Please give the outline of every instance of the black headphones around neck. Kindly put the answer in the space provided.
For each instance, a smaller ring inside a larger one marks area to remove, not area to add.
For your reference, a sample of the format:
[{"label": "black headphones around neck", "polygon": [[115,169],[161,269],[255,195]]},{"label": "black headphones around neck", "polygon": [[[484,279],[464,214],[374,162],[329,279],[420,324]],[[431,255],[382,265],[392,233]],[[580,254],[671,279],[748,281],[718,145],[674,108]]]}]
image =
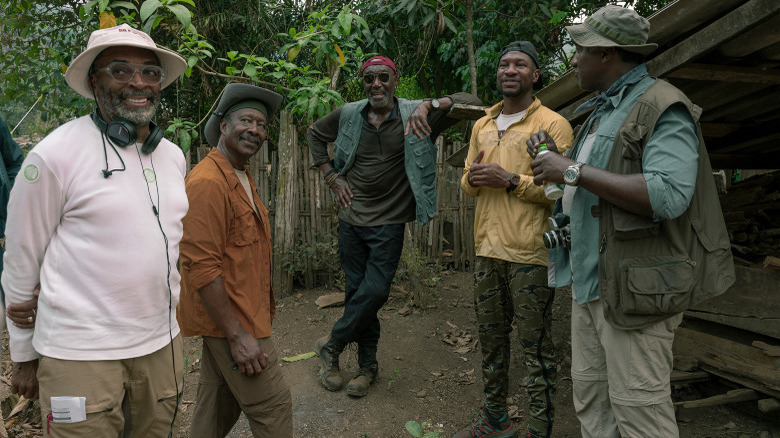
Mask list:
[{"label": "black headphones around neck", "polygon": [[[126,147],[136,142],[137,136],[137,131],[134,125],[126,119],[119,117],[115,118],[109,123],[105,122],[98,111],[92,113],[92,119],[101,132],[105,134],[112,143],[120,147]],[[141,152],[148,155],[152,153],[163,138],[164,131],[157,126],[154,122],[150,121],[149,124],[150,128],[150,132],[143,144]]]}]

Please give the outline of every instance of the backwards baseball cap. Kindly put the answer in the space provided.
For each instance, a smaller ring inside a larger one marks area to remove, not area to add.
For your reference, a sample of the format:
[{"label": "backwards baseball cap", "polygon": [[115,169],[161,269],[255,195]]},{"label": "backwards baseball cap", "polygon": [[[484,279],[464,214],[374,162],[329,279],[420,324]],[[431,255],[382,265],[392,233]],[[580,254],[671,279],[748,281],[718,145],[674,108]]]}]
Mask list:
[{"label": "backwards baseball cap", "polygon": [[382,56],[375,56],[370,58],[365,62],[361,68],[360,73],[362,75],[364,70],[368,67],[376,65],[385,65],[390,67],[397,76],[397,71],[394,62],[390,59],[386,57]]},{"label": "backwards baseball cap", "polygon": [[155,54],[165,74],[165,78],[161,84],[161,90],[175,81],[187,68],[187,62],[176,53],[157,46],[149,35],[126,24],[118,26],[96,30],[91,34],[87,44],[87,48],[72,61],[65,73],[65,79],[69,86],[82,96],[92,99],[93,95],[89,85],[89,70],[97,56],[104,50],[111,47],[121,46],[136,47],[149,50]]},{"label": "backwards baseball cap", "polygon": [[220,126],[221,120],[230,113],[239,109],[249,108],[253,108],[262,112],[267,118],[275,113],[282,101],[283,97],[279,94],[261,87],[248,84],[232,83],[227,85],[223,91],[216,109],[210,117],[204,129],[204,134],[209,144],[213,147],[217,146],[221,135]]},{"label": "backwards baseball cap", "polygon": [[581,47],[617,47],[630,52],[648,55],[657,49],[658,45],[653,43],[647,43],[650,25],[648,20],[637,13],[633,10],[614,5],[607,5],[585,19],[584,23],[565,27],[573,41]]},{"label": "backwards baseball cap", "polygon": [[537,69],[540,69],[540,77],[534,85],[534,89],[538,90],[543,88],[543,81],[539,61],[538,54],[533,44],[528,41],[513,41],[502,49],[499,55],[499,63],[502,57],[510,52],[517,51],[525,53],[533,60]]}]

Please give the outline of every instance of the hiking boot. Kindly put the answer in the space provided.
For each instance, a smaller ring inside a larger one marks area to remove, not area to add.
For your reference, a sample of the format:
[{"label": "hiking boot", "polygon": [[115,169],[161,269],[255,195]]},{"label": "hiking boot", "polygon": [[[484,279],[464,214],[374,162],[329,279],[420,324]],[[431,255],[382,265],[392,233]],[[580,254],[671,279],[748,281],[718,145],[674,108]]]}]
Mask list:
[{"label": "hiking boot", "polygon": [[452,438],[480,438],[484,437],[495,438],[517,438],[517,431],[506,412],[501,418],[497,426],[493,426],[488,420],[484,407],[471,424],[462,430],[455,434]]},{"label": "hiking boot", "polygon": [[346,391],[348,395],[355,397],[362,397],[367,395],[369,387],[376,379],[378,368],[376,364],[372,367],[361,367],[358,375],[349,381]]},{"label": "hiking boot", "polygon": [[330,391],[338,391],[343,387],[344,381],[339,368],[339,356],[343,348],[339,348],[331,343],[329,336],[324,336],[316,341],[314,349],[315,353],[320,357],[321,361],[319,373],[319,380],[326,389]]}]

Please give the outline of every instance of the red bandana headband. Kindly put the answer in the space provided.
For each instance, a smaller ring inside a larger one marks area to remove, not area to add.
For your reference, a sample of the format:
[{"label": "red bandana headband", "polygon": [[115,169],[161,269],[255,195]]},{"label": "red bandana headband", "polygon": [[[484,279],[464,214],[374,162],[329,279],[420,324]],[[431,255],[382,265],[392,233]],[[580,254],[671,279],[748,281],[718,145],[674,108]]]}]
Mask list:
[{"label": "red bandana headband", "polygon": [[374,56],[376,57],[369,58],[363,65],[361,69],[360,74],[362,75],[364,70],[369,66],[382,65],[389,66],[397,76],[397,71],[394,62],[390,59],[386,57],[380,56]]}]

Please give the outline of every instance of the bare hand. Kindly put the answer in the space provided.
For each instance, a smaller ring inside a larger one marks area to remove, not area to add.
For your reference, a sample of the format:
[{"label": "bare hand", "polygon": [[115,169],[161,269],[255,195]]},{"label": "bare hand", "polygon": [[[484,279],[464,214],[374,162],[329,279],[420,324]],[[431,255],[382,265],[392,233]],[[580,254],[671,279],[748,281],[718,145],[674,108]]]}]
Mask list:
[{"label": "bare hand", "polygon": [[418,105],[409,117],[407,121],[404,134],[405,136],[409,134],[410,130],[420,139],[430,136],[431,128],[427,121],[427,117],[429,112],[428,105],[430,104],[424,101]]},{"label": "bare hand", "polygon": [[16,327],[24,329],[30,329],[34,328],[37,315],[37,307],[38,297],[40,293],[40,284],[38,284],[33,291],[34,298],[30,300],[20,303],[10,304],[6,310],[6,314]]},{"label": "bare hand", "polygon": [[345,208],[351,205],[351,200],[354,196],[351,190],[351,188],[345,176],[339,176],[331,183],[330,188],[333,192],[336,198],[337,203],[341,208]]},{"label": "bare hand", "polygon": [[557,146],[554,141],[545,130],[541,130],[536,133],[533,133],[526,142],[527,146],[527,151],[532,158],[535,158],[537,154],[539,145],[542,143],[546,143],[548,150],[554,152],[559,153]]},{"label": "bare hand", "polygon": [[245,331],[235,339],[229,341],[232,356],[236,364],[237,370],[249,377],[259,375],[263,369],[267,367],[267,360],[269,356],[264,352],[257,342],[257,340],[247,333]]},{"label": "bare hand", "polygon": [[507,187],[512,174],[504,169],[496,163],[481,163],[484,156],[484,151],[480,151],[477,157],[470,167],[468,177],[468,181],[471,186],[476,187],[504,188]]},{"label": "bare hand", "polygon": [[32,400],[38,399],[39,393],[39,387],[37,377],[36,375],[39,361],[36,359],[31,361],[19,363],[18,366],[13,369],[11,379],[11,392]]}]

